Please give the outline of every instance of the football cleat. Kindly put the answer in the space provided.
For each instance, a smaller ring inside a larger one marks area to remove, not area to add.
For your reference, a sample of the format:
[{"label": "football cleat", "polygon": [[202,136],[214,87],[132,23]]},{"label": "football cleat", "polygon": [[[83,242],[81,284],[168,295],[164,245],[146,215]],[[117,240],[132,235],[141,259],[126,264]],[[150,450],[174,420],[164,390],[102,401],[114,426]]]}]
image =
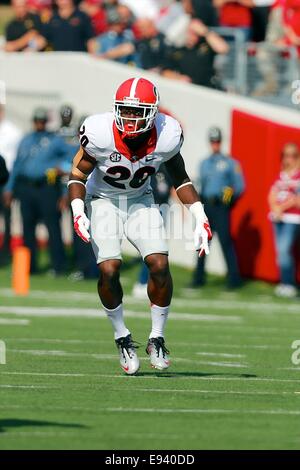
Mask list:
[{"label": "football cleat", "polygon": [[157,338],[150,338],[147,345],[146,352],[150,357],[151,366],[159,370],[163,370],[169,368],[170,362],[168,356],[169,352],[165,345],[164,337],[159,337]]},{"label": "football cleat", "polygon": [[140,365],[139,360],[136,353],[136,348],[138,348],[137,344],[133,342],[131,335],[130,334],[125,337],[122,337],[116,340],[115,341],[117,347],[119,351],[120,363],[121,367],[125,373],[129,375],[133,375],[137,373],[139,369]]}]

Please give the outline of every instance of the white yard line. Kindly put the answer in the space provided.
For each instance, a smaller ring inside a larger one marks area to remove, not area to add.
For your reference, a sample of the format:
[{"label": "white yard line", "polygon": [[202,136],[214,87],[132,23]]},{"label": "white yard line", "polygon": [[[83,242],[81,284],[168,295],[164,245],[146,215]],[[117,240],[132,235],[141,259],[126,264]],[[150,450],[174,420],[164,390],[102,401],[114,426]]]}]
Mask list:
[{"label": "white yard line", "polygon": [[4,384],[0,384],[0,388],[8,388],[33,389],[47,389],[58,388],[58,387],[51,385],[53,386],[43,385],[20,385]]},{"label": "white yard line", "polygon": [[[24,349],[10,349],[6,349],[8,353],[26,354],[34,356],[45,356],[68,357],[78,357],[94,359],[101,360],[117,360],[118,356],[111,354],[85,353],[77,353],[59,350],[46,350]],[[246,368],[250,367],[246,364],[227,362],[220,362],[200,361],[178,357],[174,357],[171,362],[178,363],[190,363],[200,365],[211,365],[219,367],[228,367]],[[140,360],[144,361],[148,361],[150,359],[147,357],[140,357]]]},{"label": "white yard line", "polygon": [[63,373],[41,372],[29,372],[11,371],[9,372],[1,371],[1,375],[32,376],[64,377],[62,378],[76,377],[108,378],[113,378],[131,380],[146,380],[150,379],[159,380],[170,380],[174,379],[183,380],[190,380],[213,381],[247,381],[277,383],[291,383],[300,384],[300,379],[282,379],[262,377],[215,377],[214,375],[208,376],[197,376],[181,373],[181,375],[171,372],[165,373],[154,375],[146,375],[128,376],[120,372],[120,374],[105,374],[73,373]]},{"label": "white yard line", "polygon": [[[270,302],[258,302],[224,299],[191,299],[187,297],[185,298],[172,298],[171,305],[178,307],[200,308],[209,310],[211,309],[215,309],[223,311],[228,309],[229,311],[236,310],[251,311],[258,314],[267,313],[279,313],[283,314],[288,313],[295,313],[299,314],[299,303],[294,303],[282,304]],[[131,296],[124,296],[124,302],[135,304],[140,304],[145,302],[145,300],[137,299]]]},{"label": "white yard line", "polygon": [[[299,314],[299,303],[278,303],[261,301],[263,302],[249,302],[240,300],[222,299],[211,300],[209,299],[203,299],[177,298],[177,297],[172,299],[172,305],[179,307],[185,307],[206,309],[231,310],[243,310],[252,311],[259,314],[270,313],[276,313],[283,314],[288,313]],[[84,292],[64,291],[64,292],[55,292],[55,299],[85,300],[90,302],[94,295],[96,301],[96,294],[93,292]],[[51,292],[46,290],[31,290],[29,294],[29,298],[41,299],[43,300],[48,297]],[[136,298],[130,295],[128,296],[124,296],[124,301],[135,305],[145,305],[145,300]],[[0,291],[0,296],[7,297],[14,297],[15,295],[11,289],[3,288]]]},{"label": "white yard line", "polygon": [[101,339],[97,340],[89,340],[75,339],[43,338],[29,338],[31,337],[23,338],[5,337],[6,342],[10,341],[16,343],[34,343],[38,342],[40,343],[61,344],[99,344],[112,344],[112,340],[105,340]]},{"label": "white yard line", "polygon": [[[300,394],[300,392],[294,391],[269,392],[267,391],[244,391],[222,390],[187,389],[143,388],[134,388],[136,389],[128,388],[122,388],[123,392],[134,393],[164,393],[173,394],[171,393],[185,394],[226,395],[267,396],[282,396],[286,395],[291,396],[296,396]],[[46,385],[27,385],[1,384],[0,388],[33,389],[57,389],[61,387],[58,385],[56,386],[48,384]],[[70,384],[65,384],[64,387],[71,387],[73,390],[88,389],[92,387],[100,387],[101,389],[101,384],[76,384],[72,383]],[[119,391],[119,389],[113,389],[112,387],[111,391]]]},{"label": "white yard line", "polygon": [[[37,342],[41,343],[66,344],[113,344],[113,340],[105,340],[101,339],[97,340],[81,339],[74,339],[52,338],[32,338],[28,337],[24,338],[4,337],[5,341],[10,341],[16,343],[33,343]],[[197,342],[185,342],[177,341],[173,344],[177,347],[183,346],[194,347],[206,347],[236,349],[245,349],[278,350],[282,349],[286,350],[286,346],[273,345],[269,344],[259,345],[232,344],[208,343],[204,343],[200,340]],[[233,355],[233,354],[229,356],[236,357],[246,357],[243,355]],[[220,353],[203,353],[203,355],[211,354],[215,355]]]},{"label": "white yard line", "polygon": [[[200,361],[196,363],[200,365],[206,365],[218,367],[222,367],[227,368],[225,367],[232,368],[249,368],[249,365],[240,363],[224,362],[203,361]],[[176,362],[176,359],[175,360]]]},{"label": "white yard line", "polygon": [[5,325],[22,326],[27,326],[30,324],[30,320],[28,319],[12,319],[0,318],[0,325]]},{"label": "white yard line", "polygon": [[266,415],[275,415],[296,416],[300,416],[300,410],[252,410],[230,409],[187,409],[165,408],[124,408],[121,407],[117,408],[97,408],[97,411],[109,412],[126,413],[158,413],[175,414],[179,413],[188,414],[192,413],[195,414],[234,414],[255,415],[259,414]]},{"label": "white yard line", "polygon": [[190,389],[186,390],[182,389],[161,389],[153,388],[155,389],[143,388],[135,388],[134,390],[130,389],[126,389],[122,388],[123,391],[129,391],[133,393],[139,392],[148,393],[172,393],[195,394],[209,394],[232,395],[252,395],[273,396],[277,396],[288,395],[292,396],[296,395],[300,392],[285,392],[287,391],[279,392],[275,392],[253,391],[243,391],[221,390],[223,391],[217,390],[208,390]]},{"label": "white yard line", "polygon": [[[39,307],[32,307],[10,306],[5,307],[1,306],[0,309],[0,313],[6,314],[25,315],[39,317],[79,317],[102,318],[106,318],[106,314],[100,309],[85,308]],[[220,322],[229,322],[238,323],[242,322],[242,318],[238,316],[233,316],[209,314],[199,314],[177,313],[173,313],[172,320],[195,321]],[[125,313],[126,317],[149,319],[149,313],[143,312],[137,312],[126,310]]]},{"label": "white yard line", "polygon": [[197,352],[194,354],[202,356],[217,356],[227,358],[244,358],[247,356],[243,354],[234,354],[226,353],[208,352]]},{"label": "white yard line", "polygon": [[[254,409],[250,410],[240,409],[211,409],[207,408],[203,409],[199,408],[145,408],[134,408],[112,407],[98,407],[88,408],[73,406],[66,406],[62,407],[54,406],[43,406],[43,410],[52,411],[63,411],[67,412],[74,411],[79,412],[77,411],[92,413],[132,413],[154,413],[161,414],[159,413],[168,414],[210,414],[255,415],[272,415],[295,416],[300,416],[300,410],[295,410],[273,409],[268,410]],[[36,409],[39,407],[28,407],[17,405],[0,405],[0,409]]]}]

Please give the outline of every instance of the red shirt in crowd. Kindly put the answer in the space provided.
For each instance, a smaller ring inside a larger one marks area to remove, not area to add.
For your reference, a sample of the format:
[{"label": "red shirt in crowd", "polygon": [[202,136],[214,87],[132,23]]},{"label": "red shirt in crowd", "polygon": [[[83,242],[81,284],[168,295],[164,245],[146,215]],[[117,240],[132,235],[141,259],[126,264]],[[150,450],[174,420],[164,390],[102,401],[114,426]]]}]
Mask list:
[{"label": "red shirt in crowd", "polygon": [[[300,170],[296,170],[292,175],[290,175],[284,171],[280,172],[279,178],[275,182],[272,187],[272,191],[274,191],[276,196],[276,201],[278,204],[286,202],[289,198],[300,194]],[[281,221],[287,223],[295,223],[300,224],[300,207],[294,206],[286,210],[285,210],[281,216]]]},{"label": "red shirt in crowd", "polygon": [[223,5],[220,9],[220,13],[219,22],[221,26],[236,27],[251,27],[252,22],[252,18],[250,8],[244,6],[236,2],[228,2]]}]

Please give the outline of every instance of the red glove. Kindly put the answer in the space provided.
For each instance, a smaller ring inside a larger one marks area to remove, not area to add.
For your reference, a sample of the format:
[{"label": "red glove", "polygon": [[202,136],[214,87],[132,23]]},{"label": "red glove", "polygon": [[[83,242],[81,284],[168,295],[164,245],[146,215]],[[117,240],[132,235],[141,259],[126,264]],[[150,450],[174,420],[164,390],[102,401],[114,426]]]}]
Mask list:
[{"label": "red glove", "polygon": [[209,253],[209,242],[212,238],[212,232],[206,215],[204,211],[203,206],[199,200],[190,206],[190,210],[194,216],[196,220],[196,226],[194,232],[194,242],[195,248],[199,253],[199,257],[205,254],[208,255]]},{"label": "red glove", "polygon": [[74,218],[73,219],[74,225],[74,229],[77,234],[84,242],[89,243],[90,239],[89,229],[90,225],[90,222],[86,215],[84,211],[84,202],[81,198],[77,198],[71,201],[71,205],[73,213]]},{"label": "red glove", "polygon": [[90,226],[90,222],[85,213],[82,214],[74,216],[74,229],[77,234],[84,242],[89,243],[90,239],[90,235],[88,231]]}]

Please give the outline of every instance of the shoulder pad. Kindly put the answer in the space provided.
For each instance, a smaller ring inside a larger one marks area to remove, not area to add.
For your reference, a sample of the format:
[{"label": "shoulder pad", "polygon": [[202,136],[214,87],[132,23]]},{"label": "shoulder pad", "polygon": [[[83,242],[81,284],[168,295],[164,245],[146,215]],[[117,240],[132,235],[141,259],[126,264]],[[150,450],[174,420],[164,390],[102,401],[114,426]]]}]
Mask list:
[{"label": "shoulder pad", "polygon": [[174,156],[179,152],[181,147],[183,143],[183,132],[181,126],[177,120],[171,116],[159,113],[156,120],[156,126],[158,133],[158,144],[159,150],[165,156],[163,161],[166,161]]},{"label": "shoulder pad", "polygon": [[96,158],[98,152],[103,151],[111,145],[112,139],[112,129],[113,117],[112,113],[106,113],[100,114],[92,115],[86,118],[81,127],[79,133],[79,137],[81,145],[87,153]]}]

